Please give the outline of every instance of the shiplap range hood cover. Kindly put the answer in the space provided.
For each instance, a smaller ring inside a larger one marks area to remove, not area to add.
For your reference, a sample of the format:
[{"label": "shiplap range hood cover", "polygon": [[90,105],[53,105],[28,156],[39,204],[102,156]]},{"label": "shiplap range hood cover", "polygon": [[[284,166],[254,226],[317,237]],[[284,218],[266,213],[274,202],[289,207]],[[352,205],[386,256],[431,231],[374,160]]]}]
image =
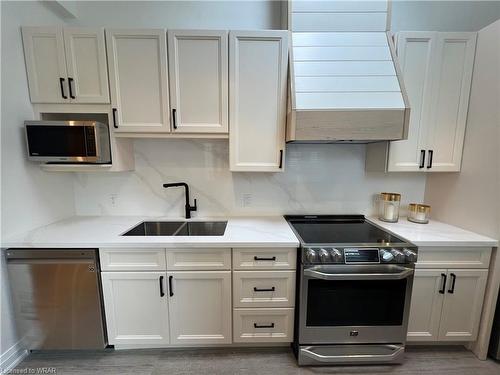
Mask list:
[{"label": "shiplap range hood cover", "polygon": [[392,40],[389,34],[390,6],[388,1],[331,1],[289,1],[289,28],[292,32],[292,44],[290,74],[290,87],[287,135],[287,142],[368,142],[406,139],[409,117],[409,106],[398,65]]}]

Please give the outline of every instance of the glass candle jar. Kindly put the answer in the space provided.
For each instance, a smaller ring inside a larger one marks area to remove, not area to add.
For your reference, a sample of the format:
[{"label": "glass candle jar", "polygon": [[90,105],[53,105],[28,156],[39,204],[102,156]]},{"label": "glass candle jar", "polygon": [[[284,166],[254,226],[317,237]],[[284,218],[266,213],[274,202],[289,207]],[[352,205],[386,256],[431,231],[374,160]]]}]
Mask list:
[{"label": "glass candle jar", "polygon": [[412,222],[424,224],[426,224],[429,222],[430,210],[430,205],[411,203],[408,207],[408,214],[407,219]]},{"label": "glass candle jar", "polygon": [[384,193],[386,192],[380,194],[379,205],[379,214],[378,216],[380,220],[388,222],[397,222],[399,218],[399,209],[400,205],[401,195],[397,193]]}]

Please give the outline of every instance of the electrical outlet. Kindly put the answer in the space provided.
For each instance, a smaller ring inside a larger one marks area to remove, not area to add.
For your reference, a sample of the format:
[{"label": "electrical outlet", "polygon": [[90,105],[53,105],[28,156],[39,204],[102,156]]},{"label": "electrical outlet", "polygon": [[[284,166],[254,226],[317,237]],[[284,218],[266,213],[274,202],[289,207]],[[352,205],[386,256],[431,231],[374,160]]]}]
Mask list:
[{"label": "electrical outlet", "polygon": [[114,207],[115,206],[117,202],[118,197],[119,196],[115,193],[109,195],[109,199],[110,205]]},{"label": "electrical outlet", "polygon": [[251,193],[244,193],[242,196],[242,206],[244,207],[248,207],[252,205],[252,203],[253,197]]}]

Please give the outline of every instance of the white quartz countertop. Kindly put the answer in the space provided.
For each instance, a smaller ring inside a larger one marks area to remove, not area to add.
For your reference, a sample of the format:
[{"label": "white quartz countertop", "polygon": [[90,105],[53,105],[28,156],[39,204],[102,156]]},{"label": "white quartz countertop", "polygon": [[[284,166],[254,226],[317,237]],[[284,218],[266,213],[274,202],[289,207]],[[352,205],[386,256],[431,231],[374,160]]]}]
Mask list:
[{"label": "white quartz countertop", "polygon": [[418,246],[424,247],[439,246],[456,246],[479,247],[498,247],[498,241],[494,239],[444,223],[437,221],[430,220],[428,224],[421,224],[409,222],[406,217],[401,217],[397,223],[388,223],[380,220],[374,217],[368,217],[369,221],[387,231]]},{"label": "white quartz countertop", "polygon": [[181,221],[185,219],[168,217],[110,216],[75,216],[30,231],[23,234],[9,237],[2,239],[2,247],[61,248],[72,248],[79,247],[88,248],[111,247],[122,248],[127,247],[131,248],[163,247],[167,248],[180,247],[299,247],[299,241],[283,217],[231,217],[227,218],[219,217],[190,219],[193,221],[228,221],[224,236],[120,236],[126,231],[142,221]]}]

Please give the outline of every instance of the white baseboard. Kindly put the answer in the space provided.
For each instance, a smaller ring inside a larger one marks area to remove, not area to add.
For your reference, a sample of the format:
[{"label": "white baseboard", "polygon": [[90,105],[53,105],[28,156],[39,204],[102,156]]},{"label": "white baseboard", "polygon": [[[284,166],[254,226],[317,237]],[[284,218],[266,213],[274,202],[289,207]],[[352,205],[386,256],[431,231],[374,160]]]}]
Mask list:
[{"label": "white baseboard", "polygon": [[22,340],[20,340],[0,355],[0,374],[8,373],[20,363],[28,354],[28,350],[26,350]]}]

